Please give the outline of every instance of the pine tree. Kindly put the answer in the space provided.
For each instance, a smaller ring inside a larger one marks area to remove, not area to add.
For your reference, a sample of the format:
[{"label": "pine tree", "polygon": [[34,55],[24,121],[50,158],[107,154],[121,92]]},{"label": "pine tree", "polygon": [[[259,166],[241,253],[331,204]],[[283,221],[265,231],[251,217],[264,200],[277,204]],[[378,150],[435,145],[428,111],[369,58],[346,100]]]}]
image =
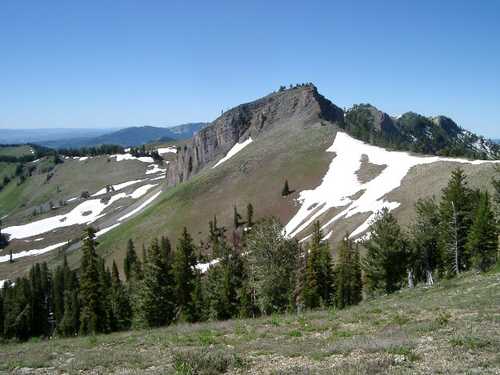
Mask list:
[{"label": "pine tree", "polygon": [[247,208],[247,220],[246,224],[248,228],[251,228],[253,225],[253,218],[254,212],[253,205],[250,203],[248,203]]},{"label": "pine tree", "polygon": [[305,306],[309,308],[315,308],[321,305],[327,305],[331,304],[334,296],[334,287],[333,264],[329,249],[328,242],[322,240],[323,234],[321,230],[319,221],[316,221],[313,226],[313,231],[309,248],[309,253],[307,258],[306,273],[306,278],[304,292],[304,298]]},{"label": "pine tree", "polygon": [[286,178],[284,185],[282,189],[281,195],[284,197],[289,195],[290,193],[291,195],[291,192],[289,188],[289,184],[287,179]]},{"label": "pine tree", "polygon": [[173,272],[175,283],[175,297],[178,308],[178,316],[180,320],[193,321],[195,318],[193,308],[193,293],[195,286],[196,273],[195,269],[197,262],[195,254],[195,247],[193,241],[186,228],[184,228],[182,235],[178,242],[175,254],[174,255]]},{"label": "pine tree", "polygon": [[336,296],[335,300],[337,308],[344,308],[348,306],[358,304],[362,299],[362,291],[361,270],[359,260],[359,252],[357,248],[349,237],[349,234],[346,234],[340,247],[339,252],[335,275],[336,275]]},{"label": "pine tree", "polygon": [[224,320],[237,316],[239,309],[239,303],[238,292],[242,285],[243,264],[239,253],[235,250],[229,247],[225,241],[221,243],[220,257],[218,263],[210,267],[207,273],[207,300],[209,317],[213,319]]},{"label": "pine tree", "polygon": [[127,250],[126,255],[124,261],[124,271],[126,279],[126,281],[130,279],[133,271],[138,269],[136,269],[136,267],[139,261],[139,260],[136,253],[134,244],[132,240],[133,239],[129,239],[127,243]]},{"label": "pine tree", "polygon": [[92,334],[106,332],[108,328],[108,322],[106,318],[105,303],[105,297],[103,293],[102,279],[100,273],[100,265],[99,258],[96,252],[95,230],[89,227],[85,232],[82,249],[83,253],[81,264],[80,289],[80,296],[82,305],[80,319],[80,332],[83,334]]},{"label": "pine tree", "polygon": [[295,271],[297,267],[298,244],[296,240],[287,238],[283,234],[283,227],[276,218],[269,218],[261,221],[253,227],[247,241],[247,258],[250,284],[249,288],[261,313],[266,314],[283,311],[293,305],[293,288],[295,284]]},{"label": "pine tree", "polygon": [[115,262],[113,260],[112,271],[111,298],[111,304],[112,314],[114,318],[116,330],[125,330],[130,328],[132,319],[132,311],[129,296],[125,287],[122,283],[120,279],[118,270]]},{"label": "pine tree", "polygon": [[62,335],[67,336],[72,336],[78,333],[80,323],[79,318],[80,309],[77,289],[71,290],[69,289],[64,291],[64,314],[62,319],[59,325],[58,330]]},{"label": "pine tree", "polygon": [[439,208],[433,199],[424,199],[419,201],[415,204],[416,216],[415,220],[410,229],[411,238],[410,245],[411,250],[410,261],[410,268],[414,270],[417,281],[425,281],[427,285],[432,285],[434,281],[433,272],[438,269],[443,267],[443,261],[440,255],[439,247],[440,235],[440,219]]},{"label": "pine tree", "polygon": [[237,208],[235,205],[233,211],[234,211],[233,216],[233,221],[234,229],[238,229],[241,224],[241,220],[242,218],[240,214],[238,213]]},{"label": "pine tree", "polygon": [[442,197],[440,205],[441,224],[440,237],[440,246],[442,258],[446,260],[447,267],[441,271],[445,273],[447,269],[453,273],[459,273],[469,267],[470,263],[470,257],[465,248],[467,237],[472,220],[472,214],[475,201],[473,192],[468,188],[465,174],[462,169],[458,168],[453,171],[447,186],[442,191]]},{"label": "pine tree", "polygon": [[406,256],[406,243],[400,227],[397,221],[387,208],[384,208],[377,216],[370,228],[370,238],[365,244],[367,251],[366,255],[363,260],[362,265],[366,279],[366,285],[369,292],[374,293],[384,292],[387,293],[392,293],[400,288],[406,272],[407,261]]},{"label": "pine tree", "polygon": [[496,254],[498,246],[498,233],[494,215],[491,205],[490,198],[488,192],[482,192],[480,199],[468,237],[466,248],[471,257],[473,266],[483,272],[492,267],[496,261]]},{"label": "pine tree", "polygon": [[143,278],[140,284],[139,297],[139,309],[136,310],[138,318],[142,324],[148,327],[156,327],[169,324],[173,318],[174,314],[174,302],[172,292],[172,284],[169,278],[170,271],[166,271],[166,263],[165,254],[162,254],[158,240],[155,238],[146,254],[146,258],[144,262]]}]

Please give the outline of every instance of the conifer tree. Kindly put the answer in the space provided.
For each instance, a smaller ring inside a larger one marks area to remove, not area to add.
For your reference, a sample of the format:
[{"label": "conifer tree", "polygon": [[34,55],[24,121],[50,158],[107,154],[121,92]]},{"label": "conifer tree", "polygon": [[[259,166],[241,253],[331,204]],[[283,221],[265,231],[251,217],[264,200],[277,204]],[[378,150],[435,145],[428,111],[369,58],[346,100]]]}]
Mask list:
[{"label": "conifer tree", "polygon": [[80,323],[79,316],[80,312],[80,308],[78,294],[78,289],[68,289],[64,291],[64,314],[62,319],[59,325],[58,330],[62,335],[67,336],[72,336],[77,334],[79,329]]},{"label": "conifer tree", "polygon": [[250,283],[249,287],[254,295],[254,299],[261,313],[266,314],[283,311],[292,306],[293,302],[293,288],[295,284],[295,271],[297,266],[298,244],[296,240],[287,238],[283,235],[283,227],[276,218],[267,218],[255,225],[247,240],[247,256]]},{"label": "conifer tree", "polygon": [[180,320],[192,321],[195,319],[195,315],[193,303],[193,294],[195,286],[196,272],[196,266],[197,262],[195,252],[195,247],[192,238],[185,227],[181,237],[178,241],[176,251],[174,255],[173,272],[175,283],[175,298],[178,308],[177,314]]},{"label": "conifer tree", "polygon": [[335,274],[336,278],[336,296],[335,300],[337,308],[344,308],[348,306],[358,304],[362,298],[362,289],[361,272],[359,260],[359,252],[357,248],[349,237],[349,234],[346,234],[339,249],[338,257]]},{"label": "conifer tree", "polygon": [[282,189],[281,195],[284,197],[289,195],[291,192],[289,188],[289,184],[287,179],[286,178],[284,185]]},{"label": "conifer tree", "polygon": [[488,192],[482,192],[480,197],[479,204],[474,217],[468,236],[468,240],[466,244],[466,248],[471,257],[473,266],[483,272],[489,269],[495,264],[498,245],[498,233],[494,215],[491,205],[490,198]]},{"label": "conifer tree", "polygon": [[410,227],[411,240],[410,243],[411,252],[410,257],[410,267],[414,270],[417,281],[425,281],[427,285],[432,285],[434,281],[433,272],[438,269],[443,267],[443,260],[441,257],[439,249],[440,233],[440,219],[439,208],[433,199],[421,199],[415,204],[416,216],[414,223]]},{"label": "conifer tree", "polygon": [[3,337],[4,337],[4,318],[5,320],[4,313],[3,296],[1,292],[0,295],[0,338]]},{"label": "conifer tree", "polygon": [[334,286],[333,265],[328,242],[322,241],[323,235],[321,230],[319,221],[316,221],[313,226],[313,231],[309,248],[309,253],[307,258],[305,286],[304,291],[304,298],[305,306],[309,308],[319,307],[321,305],[327,305],[331,304],[334,296]]},{"label": "conifer tree", "polygon": [[95,230],[90,227],[85,230],[82,249],[83,253],[81,264],[80,289],[80,295],[82,307],[80,318],[80,332],[83,334],[92,334],[106,332],[108,327],[108,322],[106,318],[105,303],[105,297],[103,293],[102,279],[100,273],[100,265],[99,258],[96,252]]},{"label": "conifer tree", "polygon": [[253,218],[254,212],[253,205],[250,203],[248,203],[247,208],[247,218],[246,223],[248,228],[251,228],[253,225]]},{"label": "conifer tree", "polygon": [[440,207],[441,223],[440,246],[442,258],[446,260],[447,267],[442,272],[447,270],[452,273],[459,273],[469,267],[470,263],[470,254],[468,254],[465,247],[470,226],[472,222],[472,216],[474,201],[474,195],[467,185],[466,176],[462,169],[458,168],[453,171],[447,186],[443,189]]},{"label": "conifer tree", "polygon": [[406,272],[406,243],[400,227],[397,221],[387,208],[384,208],[377,216],[370,228],[370,238],[365,244],[367,251],[366,255],[363,260],[362,265],[366,279],[366,285],[369,292],[374,293],[392,293],[400,288]]},{"label": "conifer tree", "polygon": [[136,253],[134,244],[132,240],[133,239],[129,239],[127,243],[127,250],[126,255],[124,261],[124,271],[126,279],[127,280],[129,280],[134,269],[135,271],[136,267],[139,261],[139,260]]},{"label": "conifer tree", "polygon": [[117,330],[124,330],[130,328],[132,319],[132,311],[129,296],[125,287],[122,283],[120,279],[118,270],[115,262],[113,260],[112,271],[111,298],[111,304],[112,314],[114,318],[115,326],[114,328]]},{"label": "conifer tree", "polygon": [[174,303],[172,291],[172,284],[169,278],[170,271],[166,269],[166,261],[165,256],[161,251],[158,239],[154,238],[144,260],[143,278],[140,284],[139,297],[139,309],[137,310],[138,318],[142,324],[148,327],[156,327],[169,324],[173,318],[174,314]]},{"label": "conifer tree", "polygon": [[233,211],[234,211],[233,216],[233,221],[234,229],[238,229],[241,224],[241,220],[242,218],[240,214],[238,213],[236,205],[235,204]]},{"label": "conifer tree", "polygon": [[221,249],[219,252],[221,255],[217,264],[211,266],[207,273],[207,294],[208,314],[211,319],[225,320],[237,316],[239,309],[239,303],[238,292],[242,285],[243,264],[240,256],[238,252],[230,247],[224,240],[220,245]]}]

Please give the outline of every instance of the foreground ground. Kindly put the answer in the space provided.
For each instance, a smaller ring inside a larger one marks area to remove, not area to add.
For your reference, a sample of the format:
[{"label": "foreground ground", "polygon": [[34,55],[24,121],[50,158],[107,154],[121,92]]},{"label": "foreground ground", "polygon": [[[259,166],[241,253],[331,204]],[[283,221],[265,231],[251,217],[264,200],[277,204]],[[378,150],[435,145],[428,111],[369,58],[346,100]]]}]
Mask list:
[{"label": "foreground ground", "polygon": [[111,373],[130,374],[135,373],[158,374],[170,373],[189,374],[214,374],[218,373],[257,374],[357,374],[361,373],[420,374],[439,373],[500,374],[500,272],[483,275],[469,274],[453,280],[446,280],[431,288],[416,288],[364,303],[359,306],[341,311],[325,310],[296,315],[278,315],[256,319],[237,320],[189,325],[177,325],[166,328],[147,331],[136,331],[100,336],[0,345],[0,373],[63,373],[106,374]]}]

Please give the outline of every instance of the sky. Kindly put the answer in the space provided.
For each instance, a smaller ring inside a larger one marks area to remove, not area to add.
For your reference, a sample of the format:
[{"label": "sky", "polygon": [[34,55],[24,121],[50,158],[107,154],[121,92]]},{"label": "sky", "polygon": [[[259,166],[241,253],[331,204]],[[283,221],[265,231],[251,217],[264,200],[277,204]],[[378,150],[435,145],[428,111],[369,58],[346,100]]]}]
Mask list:
[{"label": "sky", "polygon": [[303,82],[313,82],[321,93],[341,107],[368,102],[394,116],[411,110],[428,116],[442,114],[452,118],[463,127],[490,137],[500,137],[500,0],[465,1],[460,0],[336,1],[254,0],[250,1],[98,0],[75,1],[1,0],[0,5],[0,128],[106,128],[145,125],[163,126],[198,121],[212,121],[224,110],[266,95],[280,86]]}]

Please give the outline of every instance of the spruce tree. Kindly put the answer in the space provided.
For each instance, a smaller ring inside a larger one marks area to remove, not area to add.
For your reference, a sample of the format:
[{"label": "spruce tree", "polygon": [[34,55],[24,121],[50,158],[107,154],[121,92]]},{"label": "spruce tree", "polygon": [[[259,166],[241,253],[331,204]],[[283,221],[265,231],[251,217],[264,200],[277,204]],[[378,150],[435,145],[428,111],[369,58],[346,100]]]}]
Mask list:
[{"label": "spruce tree", "polygon": [[483,272],[489,269],[495,264],[498,245],[498,233],[495,219],[488,192],[482,192],[479,202],[479,205],[477,209],[471,226],[466,245],[466,249],[471,256],[473,266]]},{"label": "spruce tree", "polygon": [[124,271],[126,279],[127,280],[129,280],[133,271],[136,270],[137,263],[139,262],[132,239],[129,239],[127,243],[127,248],[126,255],[124,261]]},{"label": "spruce tree", "polygon": [[416,216],[414,223],[410,226],[410,236],[411,234],[410,245],[411,252],[410,259],[410,268],[414,270],[417,281],[425,281],[427,285],[432,285],[434,281],[433,272],[443,267],[443,260],[441,256],[439,247],[440,235],[440,219],[439,208],[433,199],[421,199],[415,204]]},{"label": "spruce tree", "polygon": [[333,264],[329,249],[328,242],[322,240],[323,234],[321,230],[319,221],[316,221],[313,226],[313,231],[309,248],[309,253],[307,258],[306,273],[306,278],[304,292],[304,298],[305,306],[309,308],[315,308],[321,305],[327,305],[331,304],[334,296],[334,287]]},{"label": "spruce tree", "polygon": [[113,260],[112,271],[111,296],[111,303],[112,315],[114,318],[115,330],[125,330],[130,328],[132,320],[132,311],[129,296],[127,291],[125,287],[122,283],[120,279],[118,270],[115,262]]},{"label": "spruce tree", "polygon": [[338,257],[335,274],[336,278],[336,296],[335,300],[337,308],[344,308],[348,306],[358,304],[362,298],[362,291],[361,270],[359,260],[359,252],[357,248],[349,237],[349,234],[346,234],[339,249]]},{"label": "spruce tree", "polygon": [[242,218],[240,214],[238,213],[236,205],[235,205],[233,209],[233,221],[234,229],[238,229],[241,224],[241,220]]},{"label": "spruce tree", "polygon": [[1,292],[0,293],[0,338],[3,337],[4,337],[4,319],[5,319],[4,315],[4,311],[3,296]]},{"label": "spruce tree", "polygon": [[269,218],[261,221],[253,227],[247,241],[247,258],[250,284],[249,288],[261,313],[266,314],[283,311],[293,306],[293,291],[295,283],[295,272],[297,268],[298,244],[296,240],[285,237],[283,233],[283,227],[276,218]]},{"label": "spruce tree", "polygon": [[247,217],[246,224],[248,228],[251,228],[253,225],[253,218],[254,212],[253,205],[250,203],[248,203],[247,208]]},{"label": "spruce tree", "polygon": [[207,273],[207,294],[208,314],[211,319],[224,320],[237,316],[239,309],[239,303],[238,292],[242,286],[243,263],[239,254],[236,250],[232,248],[224,241],[220,244],[221,249],[220,252],[221,256],[218,263],[210,267]]},{"label": "spruce tree", "polygon": [[406,253],[406,243],[400,227],[397,221],[387,208],[384,208],[377,216],[370,228],[370,238],[365,244],[367,251],[366,255],[363,260],[362,265],[366,279],[366,285],[369,292],[374,293],[381,293],[379,292],[391,293],[397,290],[401,287],[406,271],[407,264]]},{"label": "spruce tree", "polygon": [[289,195],[291,192],[289,188],[289,184],[287,179],[286,178],[284,185],[282,189],[281,195],[284,197]]},{"label": "spruce tree", "polygon": [[185,227],[184,229],[181,238],[179,239],[174,257],[173,268],[173,272],[175,283],[175,299],[177,303],[178,310],[177,314],[180,320],[193,321],[195,318],[195,314],[193,310],[193,294],[195,286],[196,272],[196,266],[197,262],[195,248],[192,238]]},{"label": "spruce tree", "polygon": [[462,169],[458,168],[453,171],[447,186],[443,189],[440,207],[441,224],[440,233],[440,246],[442,257],[445,261],[446,266],[441,272],[447,271],[449,275],[459,273],[469,267],[470,263],[470,254],[467,253],[465,246],[467,241],[467,237],[472,221],[472,213],[474,210],[474,194],[467,185],[466,176]]},{"label": "spruce tree", "polygon": [[80,323],[79,318],[80,309],[77,289],[71,290],[69,289],[64,291],[64,314],[62,319],[59,325],[58,330],[62,335],[67,336],[72,336],[78,333]]},{"label": "spruce tree", "polygon": [[136,311],[138,315],[137,317],[144,326],[151,327],[156,327],[169,324],[173,318],[174,314],[174,304],[172,292],[172,285],[168,278],[170,273],[166,271],[165,264],[165,258],[160,249],[159,240],[155,238],[146,254],[146,258],[144,262],[143,276],[138,293],[139,297],[139,307]]},{"label": "spruce tree", "polygon": [[83,251],[80,273],[80,295],[82,307],[80,317],[80,332],[83,334],[94,334],[108,331],[108,323],[105,308],[106,304],[103,290],[102,279],[100,273],[100,261],[95,249],[96,245],[95,236],[95,231],[92,227],[85,229],[82,249]]}]

